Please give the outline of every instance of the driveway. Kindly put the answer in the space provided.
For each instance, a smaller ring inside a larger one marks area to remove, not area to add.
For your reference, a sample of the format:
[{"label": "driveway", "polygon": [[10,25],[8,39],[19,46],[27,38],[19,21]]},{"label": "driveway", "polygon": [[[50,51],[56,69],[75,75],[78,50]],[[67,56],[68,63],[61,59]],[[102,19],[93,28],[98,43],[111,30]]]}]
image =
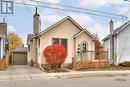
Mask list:
[{"label": "driveway", "polygon": [[27,65],[12,65],[14,66],[9,66],[7,70],[5,71],[0,71],[0,81],[8,81],[23,80],[29,80],[38,79],[42,79],[47,78],[45,79],[49,78],[43,74],[46,73],[41,70],[37,68],[30,67]]}]

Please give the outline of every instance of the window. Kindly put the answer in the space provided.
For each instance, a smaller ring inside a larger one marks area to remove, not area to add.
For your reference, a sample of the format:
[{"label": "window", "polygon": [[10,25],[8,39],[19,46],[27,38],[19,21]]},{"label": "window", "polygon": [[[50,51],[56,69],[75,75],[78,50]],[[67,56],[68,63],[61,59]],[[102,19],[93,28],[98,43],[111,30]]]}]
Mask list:
[{"label": "window", "polygon": [[67,51],[67,39],[61,39],[61,43],[64,47]]},{"label": "window", "polygon": [[53,44],[57,44],[55,43],[60,44],[60,39],[58,38],[53,38]]},{"label": "window", "polygon": [[30,45],[28,45],[28,50],[30,53]]},{"label": "window", "polygon": [[81,50],[81,56],[80,54],[81,60],[88,60],[89,58],[88,51],[87,53],[88,47],[88,43],[86,41],[82,41],[84,42],[81,42],[80,46]]},{"label": "window", "polygon": [[83,43],[83,53],[86,53],[86,48],[87,50],[86,44],[87,43]]},{"label": "window", "polygon": [[58,43],[56,44],[60,44],[63,45],[67,52],[67,39],[57,38],[53,38],[52,44],[53,43],[54,44]]},{"label": "window", "polygon": [[88,43],[86,41],[82,41],[84,42],[81,42],[80,46],[81,44],[81,52],[86,53],[86,52],[88,49]]}]

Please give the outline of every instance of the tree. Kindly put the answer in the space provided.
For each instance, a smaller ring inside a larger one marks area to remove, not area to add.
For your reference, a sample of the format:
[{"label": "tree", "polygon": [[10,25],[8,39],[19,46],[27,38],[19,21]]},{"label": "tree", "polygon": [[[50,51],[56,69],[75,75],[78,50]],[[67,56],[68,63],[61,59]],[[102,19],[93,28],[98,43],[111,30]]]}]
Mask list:
[{"label": "tree", "polygon": [[51,65],[52,68],[56,67],[60,68],[61,66],[65,61],[67,55],[66,48],[65,50],[64,46],[58,44],[54,44],[45,48],[43,54],[47,63]]},{"label": "tree", "polygon": [[98,35],[95,35],[95,58],[98,59],[99,59],[100,54],[101,44],[99,40]]},{"label": "tree", "polygon": [[8,48],[10,52],[12,50],[19,47],[23,47],[24,45],[22,40],[17,34],[13,33],[8,33],[7,37],[8,43]]}]

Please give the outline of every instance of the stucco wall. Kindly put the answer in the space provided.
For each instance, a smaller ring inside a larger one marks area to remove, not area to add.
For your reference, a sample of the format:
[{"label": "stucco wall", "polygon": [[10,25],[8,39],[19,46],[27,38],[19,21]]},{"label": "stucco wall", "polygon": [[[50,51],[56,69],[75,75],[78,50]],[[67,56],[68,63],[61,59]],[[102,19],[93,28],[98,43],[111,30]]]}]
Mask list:
[{"label": "stucco wall", "polygon": [[28,47],[27,55],[27,59],[29,66],[32,59],[33,60],[34,60],[32,56],[32,49],[33,51],[32,46],[32,42],[28,41],[30,42],[28,43],[30,46],[30,52]]},{"label": "stucco wall", "polygon": [[[74,51],[74,35],[80,32],[81,30],[76,26],[69,20],[66,20],[66,21],[62,23],[54,28],[47,32],[42,35],[41,34],[40,43],[40,54],[39,58],[42,60],[38,62],[40,63],[41,62],[42,64],[46,63],[43,56],[43,51],[47,46],[52,44],[52,38],[63,38],[68,39],[68,53],[67,58],[65,62],[66,63],[71,63],[72,61],[72,56],[73,58],[76,51]],[[79,35],[79,40],[78,38],[77,43],[78,41],[81,42],[81,40],[83,40],[84,42],[84,38],[87,42],[92,43],[89,36],[88,35],[84,35],[84,34],[80,36]],[[91,46],[88,48],[91,49]],[[80,38],[83,38],[81,39]]]},{"label": "stucco wall", "polygon": [[[86,50],[90,51],[94,51],[94,42],[92,38],[91,36],[90,38],[90,36],[85,33],[87,32],[84,32],[77,37],[76,38],[76,52],[77,52],[78,44],[82,45],[80,44],[84,41],[88,43],[88,49]],[[77,55],[77,53],[75,54]],[[89,58],[89,60],[90,60],[90,59]]]}]

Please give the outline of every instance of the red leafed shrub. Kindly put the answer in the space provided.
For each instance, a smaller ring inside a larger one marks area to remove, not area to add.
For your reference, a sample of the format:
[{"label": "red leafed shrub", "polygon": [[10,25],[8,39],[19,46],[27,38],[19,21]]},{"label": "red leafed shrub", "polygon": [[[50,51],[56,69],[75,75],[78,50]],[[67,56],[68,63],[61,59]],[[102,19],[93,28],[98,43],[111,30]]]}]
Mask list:
[{"label": "red leafed shrub", "polygon": [[61,66],[65,61],[67,54],[66,50],[62,45],[56,44],[54,44],[45,48],[43,54],[47,63],[51,65],[56,65]]}]

